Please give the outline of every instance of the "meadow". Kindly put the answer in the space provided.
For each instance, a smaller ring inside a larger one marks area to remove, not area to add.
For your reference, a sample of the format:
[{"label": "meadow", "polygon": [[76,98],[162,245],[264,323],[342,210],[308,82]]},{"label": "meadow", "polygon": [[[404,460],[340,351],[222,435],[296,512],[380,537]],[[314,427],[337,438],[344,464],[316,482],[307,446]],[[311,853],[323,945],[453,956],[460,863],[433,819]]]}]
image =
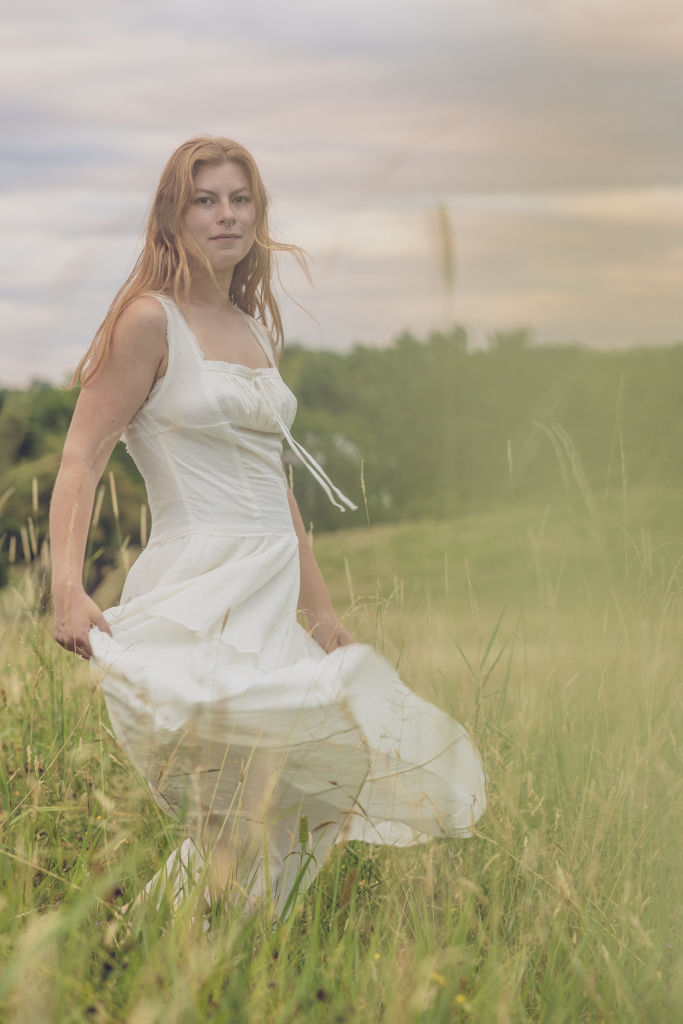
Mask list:
[{"label": "meadow", "polygon": [[208,932],[190,896],[172,919],[167,902],[146,902],[124,927],[118,910],[148,880],[177,842],[179,829],[159,811],[113,739],[101,695],[92,688],[87,667],[54,645],[41,559],[12,567],[2,594],[2,677],[0,688],[2,836],[0,848],[0,1018],[8,1024],[258,1022],[554,1022],[679,1022],[683,1018],[682,867],[683,797],[681,782],[683,633],[681,574],[683,489],[629,484],[625,475],[600,490],[590,485],[570,440],[555,434],[565,484],[547,500],[509,495],[447,519],[425,518],[312,535],[314,547],[338,610],[357,638],[375,644],[397,666],[407,683],[467,724],[481,748],[489,780],[489,806],[474,837],[397,850],[352,843],[337,847],[309,892],[299,895],[291,915],[275,930],[266,911],[245,920],[237,907],[214,908]]}]

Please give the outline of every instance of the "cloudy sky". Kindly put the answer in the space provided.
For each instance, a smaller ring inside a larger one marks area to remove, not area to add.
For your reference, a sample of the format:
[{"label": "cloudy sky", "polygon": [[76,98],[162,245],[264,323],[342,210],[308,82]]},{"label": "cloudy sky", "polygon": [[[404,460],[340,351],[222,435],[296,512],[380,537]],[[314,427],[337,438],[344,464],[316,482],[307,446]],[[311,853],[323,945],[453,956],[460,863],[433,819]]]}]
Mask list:
[{"label": "cloudy sky", "polygon": [[[281,235],[304,245],[311,255],[314,289],[284,265],[284,307],[288,339],[341,350],[357,341],[385,344],[405,327],[422,334],[455,319],[466,325],[476,346],[493,330],[528,324],[542,343],[573,341],[603,347],[683,341],[683,4],[678,0],[111,0],[5,0],[0,15],[0,111],[4,130],[0,161],[0,383],[23,383],[33,378],[60,380],[74,366],[132,260],[140,227],[161,168],[175,145],[201,130],[235,136],[254,152],[275,202],[275,223]],[[441,274],[435,210],[441,203],[447,208],[456,241],[458,279],[451,296]]]}]

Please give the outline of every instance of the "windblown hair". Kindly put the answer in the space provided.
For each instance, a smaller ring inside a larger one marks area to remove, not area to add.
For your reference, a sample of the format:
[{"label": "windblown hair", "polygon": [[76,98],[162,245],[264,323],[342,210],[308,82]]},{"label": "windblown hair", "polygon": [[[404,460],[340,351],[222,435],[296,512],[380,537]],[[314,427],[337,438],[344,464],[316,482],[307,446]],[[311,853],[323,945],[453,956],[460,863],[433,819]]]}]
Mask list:
[{"label": "windblown hair", "polygon": [[246,313],[257,318],[272,330],[281,349],[284,343],[281,315],[271,285],[275,252],[291,252],[305,269],[305,255],[298,246],[277,241],[271,236],[268,221],[269,197],[253,157],[241,144],[228,138],[199,135],[182,144],[171,156],[163,171],[148,219],[143,247],[132,271],[117,293],[88,350],[78,366],[72,383],[86,384],[97,374],[108,356],[117,319],[126,306],[135,299],[151,292],[166,292],[178,303],[189,296],[192,260],[203,263],[213,276],[208,260],[192,240],[185,226],[184,215],[194,198],[194,175],[201,166],[215,166],[228,162],[239,163],[249,182],[255,206],[255,241],[249,253],[235,266],[229,296],[232,302]]}]

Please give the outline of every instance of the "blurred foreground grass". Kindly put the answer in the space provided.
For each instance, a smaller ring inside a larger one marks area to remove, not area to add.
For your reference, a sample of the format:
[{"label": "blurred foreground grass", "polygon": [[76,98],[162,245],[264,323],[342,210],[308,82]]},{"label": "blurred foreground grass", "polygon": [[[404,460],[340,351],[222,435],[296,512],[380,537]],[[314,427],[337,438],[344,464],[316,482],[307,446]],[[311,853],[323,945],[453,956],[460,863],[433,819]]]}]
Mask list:
[{"label": "blurred foreground grass", "polygon": [[87,668],[52,644],[49,617],[38,614],[38,582],[31,569],[2,594],[3,646],[0,728],[3,748],[0,937],[0,1020],[11,1022],[129,1021],[133,1024],[204,1022],[386,1021],[391,1022],[676,1022],[683,1020],[683,951],[680,938],[683,908],[682,645],[680,493],[648,490],[597,500],[572,482],[563,505],[506,505],[455,521],[408,523],[314,537],[315,549],[335,602],[358,638],[378,644],[410,685],[469,725],[480,745],[489,777],[489,807],[476,838],[398,851],[354,844],[339,848],[287,922],[274,932],[266,914],[244,921],[235,908],[223,907],[205,932],[190,899],[170,925],[167,906],[142,908],[127,935],[112,910],[135,894],[178,842],[177,831],[153,803],[111,736],[103,702],[90,686]]}]

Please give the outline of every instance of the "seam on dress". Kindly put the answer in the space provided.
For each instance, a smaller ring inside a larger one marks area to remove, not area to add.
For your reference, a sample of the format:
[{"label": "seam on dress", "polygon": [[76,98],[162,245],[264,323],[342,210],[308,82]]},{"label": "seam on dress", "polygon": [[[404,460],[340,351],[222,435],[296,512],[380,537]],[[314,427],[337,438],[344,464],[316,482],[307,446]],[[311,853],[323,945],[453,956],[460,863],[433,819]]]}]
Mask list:
[{"label": "seam on dress", "polygon": [[[248,493],[254,512],[254,517],[255,521],[263,526],[263,521],[260,509],[242,461],[241,455],[234,435],[233,426],[229,420],[225,420],[224,424],[227,429],[228,434],[226,441],[231,447],[235,457],[235,461],[240,478]],[[220,402],[215,383],[212,378],[209,378],[214,405],[220,410]]]},{"label": "seam on dress", "polygon": [[257,375],[266,374],[275,377],[281,377],[278,368],[272,366],[254,369],[235,363],[231,363],[219,360],[204,360],[204,366],[211,372],[220,372],[232,374],[250,379]]},{"label": "seam on dress", "polygon": [[278,532],[271,531],[236,532],[232,529],[229,533],[215,530],[196,530],[186,531],[156,540],[150,540],[144,550],[152,550],[165,544],[197,536],[204,537],[221,537],[231,539],[235,538],[244,539],[256,538],[260,539],[269,538],[296,538],[297,536],[294,530]]},{"label": "seam on dress", "polygon": [[193,527],[195,523],[195,517],[188,503],[185,487],[182,484],[178,474],[172,457],[168,449],[166,436],[159,435],[159,446],[162,452],[168,467],[169,473],[176,484],[177,492],[181,502],[187,518],[188,526]]}]

